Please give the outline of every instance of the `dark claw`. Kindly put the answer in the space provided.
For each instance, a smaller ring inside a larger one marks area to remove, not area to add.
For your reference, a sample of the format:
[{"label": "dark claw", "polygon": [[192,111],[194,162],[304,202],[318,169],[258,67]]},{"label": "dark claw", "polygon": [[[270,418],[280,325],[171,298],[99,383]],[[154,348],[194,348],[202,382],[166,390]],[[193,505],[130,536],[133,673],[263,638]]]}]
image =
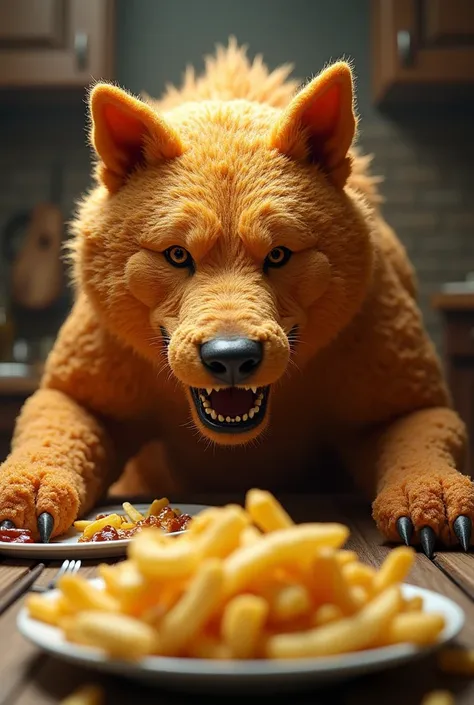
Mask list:
[{"label": "dark claw", "polygon": [[469,549],[471,537],[472,527],[472,522],[470,518],[461,514],[453,523],[453,528],[457,538],[463,549],[467,552]]},{"label": "dark claw", "polygon": [[410,546],[413,533],[414,529],[413,525],[409,517],[403,516],[397,520],[397,529],[399,534],[401,538],[407,546]]},{"label": "dark claw", "polygon": [[429,526],[424,526],[420,531],[420,540],[423,550],[427,557],[431,560],[433,557],[436,540],[436,535],[433,529]]},{"label": "dark claw", "polygon": [[48,543],[52,532],[54,527],[54,519],[48,512],[44,512],[38,516],[37,523],[41,543]]},{"label": "dark claw", "polygon": [[0,530],[8,529],[12,529],[16,527],[15,526],[13,522],[9,520],[3,520],[0,524]]}]

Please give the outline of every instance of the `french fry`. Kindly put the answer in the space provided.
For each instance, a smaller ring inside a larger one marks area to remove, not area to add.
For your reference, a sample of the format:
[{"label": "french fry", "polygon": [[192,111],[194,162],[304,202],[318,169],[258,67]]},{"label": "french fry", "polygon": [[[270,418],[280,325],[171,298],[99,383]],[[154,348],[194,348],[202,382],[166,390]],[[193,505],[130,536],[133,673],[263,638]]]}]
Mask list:
[{"label": "french fry", "polygon": [[[373,581],[376,573],[375,569],[370,566],[361,563],[357,561],[353,561],[342,565],[342,574],[349,584],[360,586],[370,591],[372,588]],[[336,562],[337,560],[337,554],[336,556]]]},{"label": "french fry", "polygon": [[76,520],[73,525],[76,530],[82,533],[86,528],[88,526],[94,522],[91,520]]},{"label": "french fry", "polygon": [[121,530],[125,530],[132,529],[135,525],[134,523],[126,521],[123,521],[121,526],[120,528]]},{"label": "french fry", "polygon": [[142,514],[129,502],[123,502],[122,506],[131,523],[135,523],[145,518],[143,514]]},{"label": "french fry", "polygon": [[439,690],[437,691],[433,691],[427,694],[423,699],[421,705],[455,705],[454,697],[449,691],[445,690]]},{"label": "french fry", "polygon": [[197,658],[221,660],[228,660],[232,658],[232,654],[228,645],[216,638],[206,635],[200,635],[194,639],[188,648],[188,653],[191,658]]},{"label": "french fry", "polygon": [[158,516],[163,509],[170,504],[169,499],[165,497],[163,498],[154,500],[149,507],[144,517],[147,518],[150,516]]},{"label": "french fry", "polygon": [[238,507],[229,507],[222,510],[220,514],[215,519],[202,533],[199,538],[197,550],[199,551],[201,558],[212,557],[224,558],[233,552],[238,545],[241,533],[247,527],[248,523],[247,517],[242,509]]},{"label": "french fry", "polygon": [[254,489],[247,492],[246,498],[245,507],[255,525],[263,532],[271,532],[280,529],[284,529],[293,526],[294,522],[281,505],[270,492]]},{"label": "french fry", "polygon": [[435,644],[445,625],[444,617],[441,614],[414,612],[396,614],[381,638],[381,644],[386,645],[407,642],[420,646],[425,646]]},{"label": "french fry", "polygon": [[160,654],[173,655],[179,653],[195,636],[211,615],[216,602],[221,598],[224,578],[222,562],[214,558],[203,562],[189,584],[187,591],[162,620],[159,627]]},{"label": "french fry", "polygon": [[416,595],[412,597],[404,600],[403,606],[402,608],[403,612],[417,612],[422,611],[423,607],[423,599],[421,595]]},{"label": "french fry", "polygon": [[105,701],[105,693],[101,687],[93,685],[84,685],[75,691],[70,695],[61,701],[61,705],[103,705]]},{"label": "french fry", "polygon": [[373,590],[376,594],[381,592],[386,589],[391,585],[403,582],[413,566],[415,558],[415,553],[414,549],[404,546],[400,546],[391,550],[385,559],[380,568],[376,573],[373,582]]},{"label": "french fry", "polygon": [[337,605],[345,615],[350,615],[356,612],[360,604],[354,596],[353,590],[344,576],[343,568],[336,559],[336,552],[330,549],[321,549],[317,554],[312,566],[312,589],[313,595],[317,603],[322,604],[329,602]]},{"label": "french fry", "polygon": [[358,556],[356,552],[351,550],[345,549],[341,549],[336,552],[336,559],[341,566],[343,566],[353,562],[358,562]]},{"label": "french fry", "polygon": [[270,596],[269,603],[270,608],[269,617],[272,621],[276,622],[285,621],[297,618],[309,613],[312,607],[311,598],[307,589],[304,585],[298,584],[290,584],[277,587]]},{"label": "french fry", "polygon": [[58,582],[58,587],[65,597],[80,610],[95,610],[107,612],[119,612],[119,604],[116,599],[104,591],[97,588],[92,585],[80,575],[66,574],[62,575]]},{"label": "french fry", "polygon": [[166,545],[163,541],[163,536],[157,529],[148,529],[139,533],[129,545],[129,557],[135,561],[142,574],[148,578],[164,578],[169,579],[189,576],[196,569],[201,556],[191,542],[165,539]]},{"label": "french fry", "polygon": [[240,536],[240,546],[248,546],[252,545],[257,542],[261,538],[262,534],[255,526],[249,525],[244,528]]},{"label": "french fry", "polygon": [[45,623],[56,626],[59,622],[62,615],[58,605],[58,600],[45,600],[40,594],[29,594],[26,599],[26,606],[32,618]]},{"label": "french fry", "polygon": [[474,649],[467,649],[459,647],[445,647],[439,652],[437,662],[439,667],[444,673],[472,677],[474,676]]},{"label": "french fry", "polygon": [[147,624],[126,615],[102,612],[97,610],[87,610],[79,613],[67,623],[66,634],[68,640],[85,645],[93,646],[102,649],[112,657],[127,660],[136,660],[155,651],[157,643],[157,636],[155,630]]},{"label": "french fry", "polygon": [[117,529],[121,528],[122,522],[121,516],[117,514],[110,514],[98,520],[96,520],[87,525],[84,530],[83,533],[85,539],[89,539],[98,531],[109,525]]},{"label": "french fry", "polygon": [[306,632],[293,634],[279,634],[269,637],[265,646],[265,655],[269,658],[301,658],[333,655],[368,648],[380,635],[400,608],[401,602],[400,590],[395,586],[388,589],[378,596],[357,614]]},{"label": "french fry", "polygon": [[277,566],[306,561],[322,546],[339,547],[348,537],[348,528],[340,524],[301,524],[287,529],[275,531],[262,537],[260,541],[253,545],[242,548],[227,558],[225,562],[226,590],[228,595],[235,594],[248,584]]},{"label": "french fry", "polygon": [[261,597],[249,594],[243,594],[235,597],[229,601],[224,611],[222,619],[222,632],[224,643],[228,647],[232,658],[241,659],[255,658],[257,648],[269,610],[268,603]]},{"label": "french fry", "polygon": [[340,619],[344,616],[339,606],[329,603],[327,603],[322,605],[313,613],[311,621],[313,626],[317,627],[334,622]]}]

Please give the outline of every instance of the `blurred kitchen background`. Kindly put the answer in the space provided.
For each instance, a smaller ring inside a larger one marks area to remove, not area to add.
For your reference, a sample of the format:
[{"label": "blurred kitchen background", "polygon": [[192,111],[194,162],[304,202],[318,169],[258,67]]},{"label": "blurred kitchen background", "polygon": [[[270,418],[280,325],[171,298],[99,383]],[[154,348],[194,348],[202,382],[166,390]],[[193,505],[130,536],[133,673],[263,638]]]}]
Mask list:
[{"label": "blurred kitchen background", "polygon": [[85,96],[92,79],[111,79],[133,91],[159,96],[167,82],[179,83],[187,63],[203,68],[203,56],[214,52],[216,43],[226,43],[231,34],[248,47],[249,57],[261,52],[269,67],[292,61],[295,76],[306,80],[332,59],[350,58],[356,72],[361,147],[374,154],[373,171],[383,177],[384,213],[406,247],[418,274],[420,303],[427,328],[446,367],[457,408],[474,432],[474,0],[0,0],[0,459],[6,455],[15,417],[26,396],[36,389],[44,360],[71,305],[72,297],[62,253],[68,235],[67,222],[80,195],[90,184],[90,152],[87,142]]}]

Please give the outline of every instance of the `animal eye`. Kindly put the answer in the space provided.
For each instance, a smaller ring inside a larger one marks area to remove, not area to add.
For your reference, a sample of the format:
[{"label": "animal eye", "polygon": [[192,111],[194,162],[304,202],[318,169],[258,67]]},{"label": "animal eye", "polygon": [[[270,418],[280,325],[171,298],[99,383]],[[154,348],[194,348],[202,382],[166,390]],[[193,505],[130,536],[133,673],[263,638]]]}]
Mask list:
[{"label": "animal eye", "polygon": [[287,263],[290,258],[292,254],[291,250],[285,247],[281,246],[272,249],[269,253],[265,259],[264,264],[264,269],[271,268],[269,267],[276,268],[281,267]]},{"label": "animal eye", "polygon": [[173,246],[164,251],[164,255],[169,263],[178,268],[193,268],[194,264],[191,254],[184,248],[180,246]]}]

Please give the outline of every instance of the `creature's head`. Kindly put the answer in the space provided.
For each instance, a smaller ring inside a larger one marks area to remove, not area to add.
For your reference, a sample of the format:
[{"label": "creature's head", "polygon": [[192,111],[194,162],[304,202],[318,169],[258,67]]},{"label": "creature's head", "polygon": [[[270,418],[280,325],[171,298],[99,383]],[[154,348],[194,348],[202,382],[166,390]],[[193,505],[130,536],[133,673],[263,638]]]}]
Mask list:
[{"label": "creature's head", "polygon": [[99,83],[91,92],[92,142],[98,156],[96,175],[98,183],[81,204],[76,222],[76,276],[112,333],[159,366],[161,349],[166,350],[166,362],[187,396],[195,424],[204,436],[223,444],[243,443],[258,436],[268,423],[273,387],[286,373],[292,354],[300,366],[329,343],[356,314],[366,293],[372,266],[372,248],[367,205],[349,186],[355,126],[351,70],[346,63],[336,63],[305,86],[283,110],[245,100],[187,103],[161,115],[150,105],[113,86]]}]

